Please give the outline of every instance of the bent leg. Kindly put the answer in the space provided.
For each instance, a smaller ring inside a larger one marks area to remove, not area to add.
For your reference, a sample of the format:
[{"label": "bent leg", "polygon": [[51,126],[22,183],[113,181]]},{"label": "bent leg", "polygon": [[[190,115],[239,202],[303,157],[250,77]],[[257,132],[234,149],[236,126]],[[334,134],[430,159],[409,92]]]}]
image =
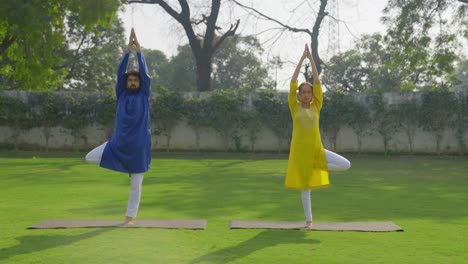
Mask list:
[{"label": "bent leg", "polygon": [[107,140],[106,142],[90,151],[85,157],[85,160],[90,163],[99,164],[100,164],[101,159],[105,148],[107,144]]},{"label": "bent leg", "polygon": [[340,171],[348,170],[351,166],[351,163],[345,158],[331,151],[325,149],[325,151],[328,167],[329,170]]}]

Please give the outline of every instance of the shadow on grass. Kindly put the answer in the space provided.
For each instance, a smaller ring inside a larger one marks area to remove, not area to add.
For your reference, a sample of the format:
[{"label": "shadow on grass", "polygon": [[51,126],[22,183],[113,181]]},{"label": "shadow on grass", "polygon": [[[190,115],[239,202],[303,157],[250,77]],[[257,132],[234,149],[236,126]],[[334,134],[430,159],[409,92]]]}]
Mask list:
[{"label": "shadow on grass", "polygon": [[25,255],[36,252],[48,249],[53,248],[69,245],[74,243],[100,235],[103,233],[108,232],[115,228],[102,228],[96,230],[76,235],[28,235],[16,238],[20,243],[16,245],[9,248],[0,248],[0,260],[6,259],[20,255]]},{"label": "shadow on grass", "polygon": [[[430,157],[399,158],[389,159],[382,157],[366,157],[352,161],[354,168],[345,172],[332,172],[330,177],[332,184],[329,189],[312,191],[312,205],[317,221],[324,219],[343,221],[390,221],[403,218],[429,218],[447,222],[468,216],[466,189],[468,182],[468,163],[459,158],[442,159]],[[190,169],[179,167],[180,173],[173,173],[178,161],[173,161],[174,166],[166,167],[168,175],[163,171],[157,176],[145,179],[145,185],[156,191],[142,194],[147,197],[142,199],[142,208],[160,207],[168,211],[182,212],[197,218],[226,216],[231,217],[241,217],[246,214],[255,214],[258,219],[281,220],[303,220],[300,192],[284,189],[284,175],[281,170],[285,168],[284,164],[265,162],[249,162],[239,163],[228,161],[212,164],[204,169],[190,173]]]},{"label": "shadow on grass", "polygon": [[311,244],[320,243],[319,240],[305,238],[305,231],[291,230],[268,230],[260,233],[258,235],[236,245],[218,250],[199,257],[189,262],[190,264],[205,263],[227,263],[232,262],[238,259],[241,259],[259,250],[281,244]]},{"label": "shadow on grass", "polygon": [[[350,159],[353,165],[349,171],[337,173],[332,172],[330,177],[331,185],[329,189],[313,191],[311,200],[316,221],[331,220],[345,221],[388,220],[407,218],[429,218],[443,221],[447,221],[468,216],[466,189],[468,185],[468,159],[456,157],[385,157],[364,156]],[[147,212],[157,209],[185,217],[218,219],[221,217],[241,220],[245,217],[266,220],[296,221],[303,219],[300,192],[284,190],[284,177],[288,160],[268,160],[204,159],[186,160],[182,158],[170,159],[153,160],[152,169],[144,176],[141,209]],[[124,211],[129,190],[128,175],[115,173],[97,167],[88,169],[83,167],[68,168],[69,165],[76,165],[78,161],[59,162],[52,160],[40,167],[41,162],[35,162],[33,166],[27,164],[18,168],[18,174],[2,176],[3,183],[13,186],[29,184],[47,186],[58,183],[74,186],[83,186],[83,193],[100,199],[99,192],[87,193],[86,187],[96,181],[107,181],[114,186],[125,186],[126,192],[122,200],[105,202],[96,207],[90,208],[70,209],[80,213],[90,210],[99,214],[113,214],[120,210]],[[77,174],[72,180],[65,176]]]},{"label": "shadow on grass", "polygon": [[[392,221],[405,218],[423,218],[449,222],[468,216],[466,189],[468,165],[461,159],[442,159],[418,157],[410,158],[388,159],[384,157],[367,157],[353,160],[353,168],[345,172],[332,172],[330,177],[332,184],[329,189],[317,190],[312,191],[312,207],[316,221]],[[153,171],[145,175],[142,194],[141,211],[158,210],[175,213],[170,217],[178,217],[177,214],[198,219],[217,219],[221,217],[242,220],[298,221],[303,219],[300,191],[284,190],[284,171],[287,161],[279,161],[195,160],[165,160],[157,162]],[[99,214],[111,214],[124,209],[125,203],[112,201],[91,209]],[[127,185],[127,180],[118,183]]]}]

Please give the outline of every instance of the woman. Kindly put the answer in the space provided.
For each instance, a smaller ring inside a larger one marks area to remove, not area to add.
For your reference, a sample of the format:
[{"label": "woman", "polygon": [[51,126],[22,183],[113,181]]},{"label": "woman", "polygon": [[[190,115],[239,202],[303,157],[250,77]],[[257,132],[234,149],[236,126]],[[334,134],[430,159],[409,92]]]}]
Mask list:
[{"label": "woman", "polygon": [[[319,119],[322,106],[322,90],[317,69],[308,47],[306,43],[304,52],[295,70],[291,80],[288,101],[293,123],[293,132],[289,157],[287,173],[285,184],[286,188],[302,190],[302,200],[306,222],[306,228],[312,228],[312,214],[310,198],[310,189],[329,187],[328,170],[346,170],[350,168],[350,162],[346,159],[337,154],[324,149],[321,140],[319,129]],[[313,76],[313,84],[305,82],[298,86],[298,77],[302,64],[306,57],[310,60]]]}]

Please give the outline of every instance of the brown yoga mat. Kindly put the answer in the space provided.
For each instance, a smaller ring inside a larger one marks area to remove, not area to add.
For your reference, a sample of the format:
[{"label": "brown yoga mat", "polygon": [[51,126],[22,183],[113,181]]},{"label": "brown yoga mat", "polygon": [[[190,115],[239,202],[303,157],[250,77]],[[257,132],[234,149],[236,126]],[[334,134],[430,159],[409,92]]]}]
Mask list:
[{"label": "brown yoga mat", "polygon": [[[312,228],[307,230],[335,231],[357,231],[380,232],[403,231],[403,229],[392,222],[314,222]],[[252,221],[236,220],[232,220],[230,224],[230,229],[305,229],[305,221],[299,222],[282,222],[260,221]]]},{"label": "brown yoga mat", "polygon": [[[120,227],[124,220],[117,221],[119,220],[45,220],[35,225],[28,228],[31,229],[46,229],[69,228],[82,228],[105,227]],[[178,229],[206,229],[207,221],[205,220],[134,220],[135,225],[131,226],[127,226],[124,228],[155,228]]]}]

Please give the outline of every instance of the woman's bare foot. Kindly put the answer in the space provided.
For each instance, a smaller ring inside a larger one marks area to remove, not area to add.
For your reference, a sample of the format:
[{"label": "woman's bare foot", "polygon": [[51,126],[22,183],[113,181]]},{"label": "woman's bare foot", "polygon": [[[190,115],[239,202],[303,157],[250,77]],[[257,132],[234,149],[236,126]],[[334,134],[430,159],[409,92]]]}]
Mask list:
[{"label": "woman's bare foot", "polygon": [[312,221],[306,221],[306,225],[305,228],[309,229],[313,228],[311,227],[313,226]]},{"label": "woman's bare foot", "polygon": [[133,219],[134,218],[130,217],[127,216],[125,220],[121,225],[122,226],[133,226],[135,225],[133,221]]}]

